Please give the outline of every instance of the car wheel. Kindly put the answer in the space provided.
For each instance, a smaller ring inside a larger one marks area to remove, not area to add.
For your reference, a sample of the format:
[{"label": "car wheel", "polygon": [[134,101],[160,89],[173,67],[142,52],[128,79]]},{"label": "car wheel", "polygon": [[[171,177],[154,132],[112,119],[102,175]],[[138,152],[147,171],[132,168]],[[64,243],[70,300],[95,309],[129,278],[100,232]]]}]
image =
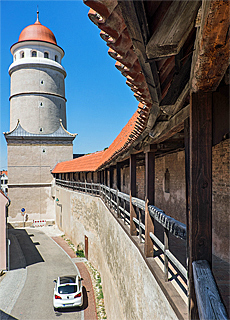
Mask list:
[{"label": "car wheel", "polygon": [[54,311],[59,311],[57,310],[59,309],[54,307]]}]

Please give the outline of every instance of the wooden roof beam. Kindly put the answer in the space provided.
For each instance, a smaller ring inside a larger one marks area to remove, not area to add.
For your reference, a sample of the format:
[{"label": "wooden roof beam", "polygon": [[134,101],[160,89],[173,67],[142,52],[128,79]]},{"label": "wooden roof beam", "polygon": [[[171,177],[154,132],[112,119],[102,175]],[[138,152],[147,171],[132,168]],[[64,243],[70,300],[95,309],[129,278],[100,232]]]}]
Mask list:
[{"label": "wooden roof beam", "polygon": [[173,1],[165,15],[163,20],[159,26],[152,35],[146,47],[146,52],[148,59],[154,59],[168,57],[179,53],[194,25],[194,20],[196,16],[201,3],[200,0],[196,0],[192,1],[188,0],[184,0],[180,1]]},{"label": "wooden roof beam", "polygon": [[196,41],[196,51],[193,57],[193,61],[191,75],[191,81],[192,91],[197,92],[199,89],[207,92],[216,90],[228,67],[229,63],[229,28],[230,22],[229,5],[229,1],[221,0],[217,1],[213,0],[203,0],[202,2],[200,26],[198,25]]}]

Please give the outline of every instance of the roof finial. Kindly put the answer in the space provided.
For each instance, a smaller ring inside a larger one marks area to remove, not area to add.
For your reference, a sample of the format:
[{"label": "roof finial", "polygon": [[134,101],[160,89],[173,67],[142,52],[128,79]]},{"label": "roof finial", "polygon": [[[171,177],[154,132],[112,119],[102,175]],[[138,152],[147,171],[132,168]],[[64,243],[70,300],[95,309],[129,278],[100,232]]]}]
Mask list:
[{"label": "roof finial", "polygon": [[39,22],[39,17],[38,4],[37,7],[37,22]]}]

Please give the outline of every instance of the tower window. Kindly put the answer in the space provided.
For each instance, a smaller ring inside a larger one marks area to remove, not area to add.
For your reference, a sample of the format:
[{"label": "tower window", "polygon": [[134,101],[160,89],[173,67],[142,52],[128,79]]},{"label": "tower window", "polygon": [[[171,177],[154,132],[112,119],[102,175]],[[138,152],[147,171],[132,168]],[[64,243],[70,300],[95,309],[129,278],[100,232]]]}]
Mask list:
[{"label": "tower window", "polygon": [[41,101],[40,106],[43,106],[43,103]]},{"label": "tower window", "polygon": [[47,151],[44,149],[41,151],[44,153]]},{"label": "tower window", "polygon": [[44,131],[43,130],[43,128],[40,128],[40,132]]},{"label": "tower window", "polygon": [[59,62],[58,61],[58,57],[59,56],[55,55],[55,61]]},{"label": "tower window", "polygon": [[43,84],[43,80],[41,80],[41,84]]},{"label": "tower window", "polygon": [[23,50],[20,54],[20,57],[23,58],[24,58],[24,52]]},{"label": "tower window", "polygon": [[44,58],[49,58],[49,53],[48,52],[44,52]]},{"label": "tower window", "polygon": [[37,57],[37,51],[32,51],[32,57]]}]

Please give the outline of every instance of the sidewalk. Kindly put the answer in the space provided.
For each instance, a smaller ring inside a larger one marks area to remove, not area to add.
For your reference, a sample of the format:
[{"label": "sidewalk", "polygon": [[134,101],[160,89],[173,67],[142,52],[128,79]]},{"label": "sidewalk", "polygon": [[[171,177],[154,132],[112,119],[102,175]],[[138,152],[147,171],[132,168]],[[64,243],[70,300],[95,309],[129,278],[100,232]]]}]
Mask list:
[{"label": "sidewalk", "polygon": [[73,251],[69,246],[67,242],[60,236],[54,236],[56,237],[51,237],[57,244],[65,250],[65,251],[75,263],[80,272],[81,276],[84,280],[82,281],[83,287],[85,287],[87,294],[87,301],[84,301],[84,319],[87,320],[95,320],[99,319],[97,317],[96,306],[93,288],[90,275],[84,263],[85,262],[81,262],[82,258],[77,258],[76,254]]}]

